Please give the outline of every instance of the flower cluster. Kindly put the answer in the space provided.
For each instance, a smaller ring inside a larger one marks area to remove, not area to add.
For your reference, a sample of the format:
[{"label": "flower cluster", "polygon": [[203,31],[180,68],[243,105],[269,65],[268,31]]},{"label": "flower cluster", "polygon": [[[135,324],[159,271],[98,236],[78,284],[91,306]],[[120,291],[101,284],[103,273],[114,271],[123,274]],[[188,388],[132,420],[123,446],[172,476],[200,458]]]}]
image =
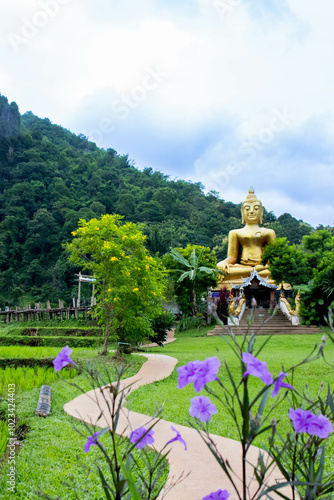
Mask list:
[{"label": "flower cluster", "polygon": [[[242,373],[241,383],[235,384],[230,372],[228,373],[234,392],[231,397],[237,395],[242,415],[247,414],[252,415],[253,404],[262,396],[262,409],[259,413],[259,421],[252,420],[251,425],[251,433],[245,425],[241,430],[243,441],[249,448],[257,434],[264,431],[260,429],[267,417],[261,421],[263,409],[267,401],[269,387],[262,388],[258,395],[252,402],[249,397],[248,386],[248,376],[256,376],[267,386],[273,386],[272,398],[277,396],[281,388],[294,390],[292,385],[283,381],[289,374],[282,371],[274,378],[267,367],[267,363],[258,359],[249,352],[243,352],[243,348],[239,348]],[[213,356],[202,361],[198,360],[189,362],[185,365],[177,368],[178,374],[178,382],[177,387],[181,389],[192,383],[197,393],[204,389],[215,395],[213,390],[206,386],[209,382],[218,381],[220,386],[225,390],[225,384],[218,379],[218,374],[221,364],[217,356]],[[304,433],[326,440],[333,431],[333,426],[329,418],[322,414],[318,415],[307,410],[290,408],[289,414],[296,436],[296,442],[298,442],[298,433]],[[190,416],[207,423],[218,410],[209,398],[202,395],[197,395],[190,400],[191,404],[189,411]],[[142,426],[130,432],[129,441],[139,450],[155,442],[153,429]],[[313,484],[313,471],[319,452],[321,441],[308,439],[308,443],[315,446],[309,455],[312,471],[310,478],[303,472],[306,484]],[[72,350],[66,345],[53,362],[55,370],[59,371],[68,364],[73,362],[70,357]],[[228,500],[230,493],[225,489],[220,489],[204,496],[202,500]],[[109,429],[102,431],[96,432],[90,436],[84,446],[85,454],[89,451],[91,446],[98,445],[102,447],[99,442],[99,436]],[[171,430],[176,434],[165,444],[164,448],[175,441],[180,442],[187,451],[187,444],[177,429],[172,426]],[[230,480],[230,466],[222,459],[219,463]],[[281,452],[276,457],[274,452],[274,460],[278,465],[282,464],[282,470],[286,470],[284,463],[276,459],[281,459]],[[201,425],[200,429],[206,436],[210,436],[208,428]],[[307,447],[302,436],[301,441],[307,454]],[[240,386],[243,392],[243,399],[238,395]],[[206,443],[212,451],[210,438]],[[132,292],[138,292],[139,288],[134,288]],[[332,478],[327,484],[333,485]],[[250,343],[247,350],[252,350]],[[271,435],[275,436],[275,429]],[[226,402],[229,403],[227,395]],[[260,483],[267,486],[265,482]],[[272,427],[276,427],[276,422]],[[320,482],[324,479],[320,478]]]},{"label": "flower cluster", "polygon": [[216,355],[203,361],[198,360],[189,362],[187,365],[176,368],[179,374],[177,387],[181,389],[190,383],[194,383],[194,387],[196,392],[200,392],[204,387],[208,383],[217,379],[217,375],[220,367],[220,362]]},{"label": "flower cluster", "polygon": [[327,438],[333,430],[332,425],[328,418],[323,415],[315,415],[309,411],[298,408],[295,410],[291,408],[289,411],[289,417],[291,420],[296,433],[306,433],[310,435],[317,436],[323,439]]}]

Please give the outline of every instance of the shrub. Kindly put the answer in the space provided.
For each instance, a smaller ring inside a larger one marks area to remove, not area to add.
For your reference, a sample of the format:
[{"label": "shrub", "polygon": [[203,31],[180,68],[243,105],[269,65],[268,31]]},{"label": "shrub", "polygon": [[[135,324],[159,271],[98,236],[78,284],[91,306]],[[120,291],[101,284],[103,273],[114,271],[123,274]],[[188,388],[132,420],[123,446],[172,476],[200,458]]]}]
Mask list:
[{"label": "shrub", "polygon": [[101,341],[101,338],[95,337],[86,337],[82,338],[78,337],[50,337],[28,336],[7,336],[5,337],[0,337],[0,346],[10,346],[14,345],[25,346],[35,346],[62,347],[64,343],[68,345],[73,348],[84,347],[97,347]]},{"label": "shrub", "polygon": [[181,318],[181,319],[178,323],[176,328],[176,332],[180,332],[195,329],[199,330],[203,325],[203,317],[201,316],[194,316],[196,317],[190,316],[185,316]]},{"label": "shrub", "polygon": [[151,326],[153,331],[154,331],[155,335],[149,336],[149,340],[156,343],[161,346],[163,342],[165,342],[167,338],[167,333],[175,324],[175,315],[170,312],[166,311],[161,314],[155,317],[151,322]]}]

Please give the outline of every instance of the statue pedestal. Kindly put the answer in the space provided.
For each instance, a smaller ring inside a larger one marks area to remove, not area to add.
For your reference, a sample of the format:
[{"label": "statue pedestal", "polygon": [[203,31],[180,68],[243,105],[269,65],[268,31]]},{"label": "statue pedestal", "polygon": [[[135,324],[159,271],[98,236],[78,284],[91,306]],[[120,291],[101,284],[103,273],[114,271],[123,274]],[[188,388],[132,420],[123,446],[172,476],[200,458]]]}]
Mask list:
[{"label": "statue pedestal", "polygon": [[238,278],[231,280],[222,280],[217,283],[220,289],[226,288],[233,291],[234,297],[239,297],[244,293],[248,307],[252,307],[251,300],[254,296],[257,302],[257,305],[269,308],[271,306],[275,303],[275,291],[277,288],[276,282],[269,277],[263,278],[254,268],[253,272],[248,277],[242,278]]}]

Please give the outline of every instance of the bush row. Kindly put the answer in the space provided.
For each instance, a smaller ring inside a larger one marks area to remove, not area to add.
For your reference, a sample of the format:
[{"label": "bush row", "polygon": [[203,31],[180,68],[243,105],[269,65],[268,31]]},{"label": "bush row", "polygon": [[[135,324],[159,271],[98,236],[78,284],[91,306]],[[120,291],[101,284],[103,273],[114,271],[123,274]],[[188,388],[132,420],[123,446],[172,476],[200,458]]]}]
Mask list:
[{"label": "bush row", "polygon": [[93,328],[89,329],[85,328],[68,328],[64,327],[60,328],[52,327],[54,328],[46,327],[42,327],[38,328],[32,327],[27,328],[23,327],[16,327],[6,330],[2,331],[0,335],[9,337],[18,336],[29,336],[33,337],[40,336],[64,336],[64,334],[71,336],[78,336],[82,337],[102,335],[102,330],[98,328]]},{"label": "bush row", "polygon": [[49,337],[29,336],[31,337],[23,336],[0,336],[0,346],[10,346],[14,345],[25,346],[34,346],[57,347],[63,347],[67,345],[72,348],[87,347],[97,347],[102,341],[100,337]]},{"label": "bush row", "polygon": [[23,366],[27,366],[32,367],[38,366],[53,367],[53,359],[55,358],[0,358],[0,369],[6,368],[6,367],[10,366],[15,368]]}]

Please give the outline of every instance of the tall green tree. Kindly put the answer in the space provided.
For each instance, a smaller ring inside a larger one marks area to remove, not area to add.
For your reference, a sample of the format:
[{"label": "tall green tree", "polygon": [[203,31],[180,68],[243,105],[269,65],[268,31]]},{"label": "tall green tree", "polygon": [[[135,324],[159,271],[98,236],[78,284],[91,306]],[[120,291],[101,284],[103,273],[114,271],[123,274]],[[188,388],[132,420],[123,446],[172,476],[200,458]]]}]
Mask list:
[{"label": "tall green tree", "polygon": [[306,283],[312,278],[312,269],[307,254],[299,247],[295,245],[290,245],[286,238],[278,238],[265,247],[262,256],[262,263],[265,264],[269,261],[269,266],[271,273],[273,279],[278,283],[283,281],[288,282],[294,285],[298,285],[302,283]]},{"label": "tall green tree", "polygon": [[88,221],[80,220],[78,229],[73,232],[73,241],[65,246],[70,255],[70,261],[93,275],[97,280],[97,303],[95,311],[100,323],[104,328],[104,342],[102,354],[106,354],[109,338],[119,342],[138,342],[154,333],[152,329],[150,320],[162,312],[162,305],[166,284],[166,272],[159,260],[150,256],[144,244],[146,238],[141,231],[141,227],[133,223],[124,223],[121,215],[104,215],[100,218]]}]

